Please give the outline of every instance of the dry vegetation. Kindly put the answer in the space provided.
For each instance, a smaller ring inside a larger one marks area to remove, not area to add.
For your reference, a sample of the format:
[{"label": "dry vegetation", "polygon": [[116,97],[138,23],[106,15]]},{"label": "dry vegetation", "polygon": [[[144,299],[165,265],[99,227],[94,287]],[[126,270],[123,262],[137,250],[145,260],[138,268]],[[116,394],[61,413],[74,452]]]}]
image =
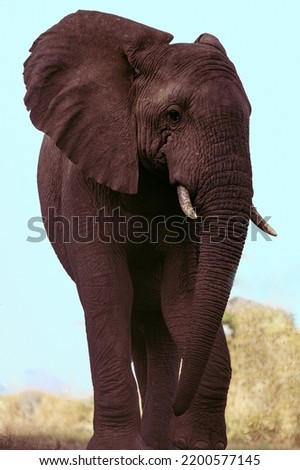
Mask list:
[{"label": "dry vegetation", "polygon": [[224,320],[232,330],[232,335],[227,338],[231,354],[233,373],[233,378],[227,408],[227,417],[229,440],[229,444],[241,448],[282,449],[300,449],[300,332],[295,327],[292,317],[284,311],[246,301],[236,299],[230,302]]},{"label": "dry vegetation", "polygon": [[24,392],[18,394],[0,397],[0,449],[80,449],[84,449],[92,431],[92,412],[93,410],[92,399],[83,400],[77,399],[69,399],[41,392]]},{"label": "dry vegetation", "polygon": [[[299,368],[300,348],[300,334],[295,328],[292,317],[283,311],[236,299],[230,302],[224,321],[230,327],[232,334],[228,336],[228,342],[231,353],[233,373],[233,378],[228,402],[227,415],[229,442],[229,449],[300,449],[300,372]],[[69,399],[38,392],[25,392],[20,394],[0,397],[0,449],[84,449],[91,433],[92,425],[92,400]]]}]

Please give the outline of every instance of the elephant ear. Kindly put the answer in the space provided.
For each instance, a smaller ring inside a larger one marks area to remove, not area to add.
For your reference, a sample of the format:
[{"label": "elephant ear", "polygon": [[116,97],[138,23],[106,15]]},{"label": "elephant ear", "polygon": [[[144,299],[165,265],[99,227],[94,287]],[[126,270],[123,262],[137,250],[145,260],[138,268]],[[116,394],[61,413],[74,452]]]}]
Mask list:
[{"label": "elephant ear", "polygon": [[226,51],[218,39],[214,36],[208,33],[203,33],[205,34],[201,34],[196,40],[195,43],[199,43],[209,45],[215,47],[224,54],[227,55],[226,52]]},{"label": "elephant ear", "polygon": [[135,121],[131,111],[130,90],[134,79],[135,71],[129,59],[137,51],[149,50],[170,42],[173,37],[168,34],[117,16],[91,11],[79,11],[66,17],[39,37],[30,50],[31,54],[24,64],[24,78],[27,89],[25,100],[32,121],[35,126],[52,138],[58,148],[88,176],[114,190],[129,193],[136,193],[138,185],[138,168]]}]

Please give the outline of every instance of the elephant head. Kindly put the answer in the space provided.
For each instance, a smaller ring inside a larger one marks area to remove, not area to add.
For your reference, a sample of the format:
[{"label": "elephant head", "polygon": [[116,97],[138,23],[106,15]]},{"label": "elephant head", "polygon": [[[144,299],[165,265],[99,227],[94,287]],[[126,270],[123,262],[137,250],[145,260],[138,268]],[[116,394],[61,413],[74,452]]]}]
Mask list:
[{"label": "elephant head", "polygon": [[[35,126],[52,138],[58,148],[87,176],[115,191],[130,194],[138,193],[139,165],[164,178],[167,184],[177,187],[180,205],[190,218],[202,217],[201,246],[191,314],[191,323],[174,410],[177,415],[183,413],[192,399],[206,364],[222,318],[245,241],[253,196],[249,143],[249,127],[250,105],[240,80],[222,45],[214,36],[207,34],[200,36],[193,44],[170,44],[172,35],[116,16],[90,11],[80,11],[67,17],[39,37],[31,49],[31,55],[26,62],[24,75],[27,88],[25,100]],[[252,219],[262,228],[273,235],[272,230],[256,211],[252,211]]]}]

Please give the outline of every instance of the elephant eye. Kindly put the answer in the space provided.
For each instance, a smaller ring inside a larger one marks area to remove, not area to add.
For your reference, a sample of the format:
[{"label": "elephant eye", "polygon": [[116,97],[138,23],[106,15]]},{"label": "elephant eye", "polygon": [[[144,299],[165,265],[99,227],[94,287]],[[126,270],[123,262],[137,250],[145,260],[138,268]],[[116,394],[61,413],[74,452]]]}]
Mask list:
[{"label": "elephant eye", "polygon": [[172,109],[168,111],[166,115],[167,119],[172,123],[177,123],[181,121],[182,116],[180,112],[181,111],[179,111],[175,109]]}]

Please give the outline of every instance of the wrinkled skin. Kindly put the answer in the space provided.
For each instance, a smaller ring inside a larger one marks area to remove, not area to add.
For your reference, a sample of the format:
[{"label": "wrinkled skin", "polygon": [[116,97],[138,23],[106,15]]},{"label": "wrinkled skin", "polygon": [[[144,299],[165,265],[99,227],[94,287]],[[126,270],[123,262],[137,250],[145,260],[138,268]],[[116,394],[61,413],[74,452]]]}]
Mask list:
[{"label": "wrinkled skin", "polygon": [[[76,284],[85,315],[91,370],[94,389],[94,434],[88,445],[88,449],[224,449],[227,444],[224,414],[231,375],[230,359],[221,322],[245,240],[252,200],[252,180],[248,141],[249,103],[235,69],[218,40],[210,35],[203,35],[193,44],[170,44],[170,35],[115,16],[82,11],[68,17],[45,33],[36,41],[25,64],[26,102],[33,124],[45,133],[38,168],[38,184],[42,211],[50,240],[61,263]],[[164,239],[170,233],[165,219],[152,227],[153,240],[136,233],[134,224],[121,225],[119,217],[143,216],[139,223],[151,222],[156,217],[183,217],[176,191],[178,183],[187,188],[202,223],[184,218],[177,242]],[[136,384],[131,366],[133,360],[142,400],[143,413],[141,419]],[[79,234],[74,235],[73,216],[77,216]],[[104,231],[104,212],[98,212],[102,207],[110,218]],[[197,235],[197,241],[187,236],[189,229]],[[180,380],[178,376],[181,357],[183,361]],[[86,237],[85,244],[78,239]]]}]

